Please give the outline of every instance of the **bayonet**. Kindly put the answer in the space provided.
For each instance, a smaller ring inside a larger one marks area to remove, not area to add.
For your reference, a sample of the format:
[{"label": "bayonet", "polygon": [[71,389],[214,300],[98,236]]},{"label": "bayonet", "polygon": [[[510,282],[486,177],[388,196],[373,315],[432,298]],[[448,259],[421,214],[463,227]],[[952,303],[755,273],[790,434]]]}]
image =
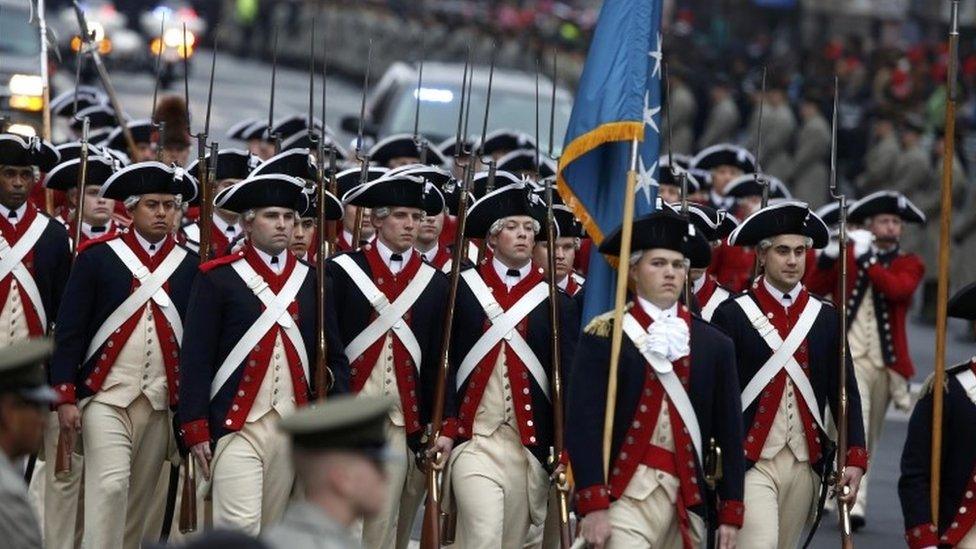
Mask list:
[{"label": "bayonet", "polygon": [[267,131],[268,137],[274,144],[274,150],[277,155],[280,151],[280,136],[276,133],[272,133],[274,126],[274,114],[275,98],[276,80],[277,66],[278,44],[278,28],[275,27],[273,42],[272,65],[268,118]]},{"label": "bayonet", "polygon": [[424,61],[422,58],[419,62],[417,84],[416,89],[413,137],[414,142],[419,152],[419,159],[421,164],[426,164],[427,151],[428,145],[425,138],[420,135],[419,130],[420,111],[422,87],[423,75]]},{"label": "bayonet", "polygon": [[[369,43],[366,68],[365,70],[361,100],[360,113],[357,136],[356,152],[355,152],[357,160],[361,162],[360,185],[365,184],[368,180],[369,157],[364,148],[364,135],[365,113],[372,59],[373,45],[372,38]],[[353,232],[353,241],[351,244],[354,248],[359,246],[359,242],[362,234],[362,224],[364,216],[364,208],[357,206],[355,220],[355,226]]]},{"label": "bayonet", "polygon": [[768,205],[769,195],[769,185],[768,181],[763,174],[761,164],[761,158],[763,147],[763,129],[764,107],[767,90],[767,69],[764,65],[762,75],[761,88],[757,128],[755,159],[756,171],[756,178],[762,186],[763,191],[761,204],[764,209]]}]

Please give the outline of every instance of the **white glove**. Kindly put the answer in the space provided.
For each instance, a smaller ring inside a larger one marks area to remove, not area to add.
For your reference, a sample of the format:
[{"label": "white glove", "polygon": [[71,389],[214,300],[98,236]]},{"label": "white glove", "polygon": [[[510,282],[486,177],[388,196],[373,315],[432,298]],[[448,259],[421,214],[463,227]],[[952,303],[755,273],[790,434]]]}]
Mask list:
[{"label": "white glove", "polygon": [[874,239],[873,234],[866,230],[863,229],[851,230],[848,236],[853,245],[855,258],[859,258],[870,251]]}]

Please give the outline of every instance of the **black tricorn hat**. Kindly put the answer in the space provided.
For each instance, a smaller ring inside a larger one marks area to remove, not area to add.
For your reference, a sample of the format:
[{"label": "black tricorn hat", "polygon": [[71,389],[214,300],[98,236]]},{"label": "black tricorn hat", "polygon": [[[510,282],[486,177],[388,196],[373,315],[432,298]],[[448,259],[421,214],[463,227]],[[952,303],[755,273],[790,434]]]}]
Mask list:
[{"label": "black tricorn hat", "polygon": [[736,145],[724,143],[711,146],[699,152],[692,160],[691,167],[697,169],[708,170],[725,165],[737,167],[745,173],[751,173],[755,172],[755,161],[752,154],[746,149]]},{"label": "black tricorn hat", "polygon": [[553,204],[553,216],[556,228],[556,237],[583,238],[585,235],[582,225],[569,207],[562,204]]},{"label": "black tricorn hat", "polygon": [[534,149],[520,149],[509,152],[497,160],[497,169],[514,173],[527,172],[537,173],[539,178],[544,178],[554,176],[556,172],[556,167],[549,158],[540,157],[538,172],[536,172],[536,155]]},{"label": "black tricorn hat", "polygon": [[37,166],[40,171],[47,172],[54,168],[60,160],[60,155],[54,145],[35,136],[27,139],[12,133],[0,134],[0,165],[15,166]]},{"label": "black tricorn hat", "polygon": [[822,206],[815,211],[816,215],[821,218],[828,227],[832,227],[839,224],[840,218],[840,213],[839,202],[833,201]]},{"label": "black tricorn hat", "polygon": [[[672,250],[686,255],[688,238],[694,233],[688,221],[670,207],[666,207],[634,220],[631,247],[631,252],[659,248]],[[599,251],[604,254],[614,256],[619,256],[620,252],[622,233],[622,225],[610,233],[599,247]]]},{"label": "black tricorn hat", "polygon": [[231,126],[227,133],[227,138],[235,140],[245,141],[250,138],[246,132],[252,125],[259,124],[263,121],[257,118],[256,118],[247,118],[240,121]]},{"label": "black tricorn hat", "polygon": [[764,239],[786,234],[793,234],[806,236],[812,239],[814,248],[822,248],[827,245],[829,238],[828,226],[803,202],[791,201],[784,201],[758,210],[743,221],[730,235],[728,240],[730,245],[739,246],[756,246]]},{"label": "black tricorn hat", "polygon": [[[137,144],[144,143],[149,144],[157,142],[159,138],[158,132],[149,119],[130,121],[127,125],[133,137],[133,141]],[[121,151],[127,151],[127,145],[122,127],[120,126],[113,129],[102,143],[102,146]]]},{"label": "black tricorn hat", "polygon": [[89,118],[90,129],[95,129],[109,127],[114,127],[121,123],[110,105],[102,104],[96,104],[79,111],[71,121],[70,126],[73,130],[81,132],[83,125],[83,118]]},{"label": "black tricorn hat", "polygon": [[948,316],[955,318],[970,320],[976,320],[976,282],[968,285],[955,293],[948,301]]},{"label": "black tricorn hat", "polygon": [[260,164],[252,172],[252,176],[275,174],[281,174],[313,181],[316,177],[316,168],[312,160],[308,149],[290,149],[282,152],[266,160]]},{"label": "black tricorn hat", "polygon": [[728,183],[724,190],[724,195],[736,198],[755,197],[762,196],[763,192],[763,186],[762,179],[769,183],[769,193],[768,195],[770,199],[792,199],[792,195],[781,180],[767,174],[747,173],[743,175],[735,178]]},{"label": "black tricorn hat", "polygon": [[[362,167],[351,167],[336,174],[337,192],[337,196],[342,197],[352,189],[362,183]],[[377,166],[368,166],[366,174],[366,182],[373,181],[387,174],[391,170]]]},{"label": "black tricorn hat", "polygon": [[[80,157],[59,164],[47,174],[44,184],[46,188],[63,191],[77,187],[78,179],[81,163]],[[112,176],[116,169],[117,163],[111,158],[93,155],[88,157],[85,185],[96,185],[100,187]]]},{"label": "black tricorn hat", "polygon": [[[306,187],[304,195],[305,201],[305,209],[299,210],[301,218],[316,218],[318,214],[318,206],[317,202],[318,194],[315,187],[309,188]],[[343,217],[344,210],[339,199],[326,190],[325,192],[326,206],[325,216],[327,220],[337,220]]]},{"label": "black tricorn hat", "polygon": [[408,175],[396,174],[392,175],[388,174],[382,177],[353,188],[342,197],[343,203],[370,208],[391,207],[407,207],[420,209],[432,216],[444,211],[444,198],[434,185],[429,185],[421,178]]},{"label": "black tricorn hat", "polygon": [[535,141],[529,134],[509,129],[498,129],[487,134],[483,142],[479,139],[474,145],[474,150],[483,155],[492,155],[498,151],[533,150],[537,147]]},{"label": "black tricorn hat", "polygon": [[307,203],[304,194],[305,184],[302,179],[283,174],[276,174],[255,175],[221,190],[215,197],[215,207],[241,213],[254,208],[276,207],[287,208],[299,211],[306,209]]},{"label": "black tricorn hat", "polygon": [[485,238],[493,224],[499,219],[514,216],[529,216],[540,223],[540,234],[536,235],[537,239],[544,235],[546,210],[538,196],[531,192],[530,186],[524,181],[517,181],[506,185],[487,194],[475,202],[468,210],[464,236],[474,238]]},{"label": "black tricorn hat", "polygon": [[689,261],[691,268],[698,269],[703,269],[709,267],[711,260],[712,252],[710,244],[706,237],[696,230],[694,235],[690,235],[685,245],[685,254]]},{"label": "black tricorn hat", "polygon": [[[421,151],[412,134],[395,134],[387,137],[377,142],[369,151],[369,160],[383,167],[394,158],[415,158],[419,160]],[[437,148],[427,147],[426,164],[442,166],[448,162]]]},{"label": "black tricorn hat", "polygon": [[[218,151],[216,168],[215,172],[216,176],[213,183],[228,179],[235,179],[240,180],[247,179],[260,161],[257,157],[245,151],[238,149],[223,149]],[[188,172],[195,175],[198,171],[199,159],[195,159],[185,168]],[[206,156],[208,164],[210,160],[209,152]]]},{"label": "black tricorn hat", "polygon": [[696,175],[682,166],[677,157],[679,155],[675,155],[675,160],[676,170],[672,171],[668,157],[666,155],[660,157],[658,165],[659,167],[658,185],[663,185],[681,187],[680,176],[683,172],[687,183],[687,189],[689,194],[695,193],[700,191],[701,185]]},{"label": "black tricorn hat", "polygon": [[889,190],[882,190],[868,195],[851,205],[848,212],[848,217],[851,222],[860,224],[870,217],[881,214],[889,214],[897,216],[908,223],[924,224],[926,220],[926,215],[903,194],[897,191]]},{"label": "black tricorn hat", "polygon": [[185,203],[195,200],[198,192],[197,181],[181,167],[169,166],[157,161],[146,161],[130,165],[116,172],[103,183],[100,190],[100,196],[117,200],[124,200],[131,196],[136,196],[153,193],[180,195]]}]

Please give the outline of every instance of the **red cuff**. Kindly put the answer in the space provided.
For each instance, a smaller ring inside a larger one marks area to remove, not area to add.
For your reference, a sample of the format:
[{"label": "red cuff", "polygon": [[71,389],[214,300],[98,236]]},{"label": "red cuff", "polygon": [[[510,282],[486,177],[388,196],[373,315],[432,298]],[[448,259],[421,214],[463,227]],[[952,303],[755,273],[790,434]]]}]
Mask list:
[{"label": "red cuff", "polygon": [[866,472],[868,467],[869,457],[868,453],[865,448],[857,447],[852,447],[848,449],[846,460],[846,465],[860,468]]},{"label": "red cuff", "polygon": [[585,515],[595,511],[605,510],[609,508],[610,504],[609,495],[610,497],[610,490],[608,486],[604,485],[595,485],[584,489],[578,490],[576,495],[577,499],[577,510],[581,515]]},{"label": "red cuff", "polygon": [[729,500],[727,501],[722,501],[720,505],[719,516],[719,520],[720,524],[741,528],[744,521],[744,505],[742,501]]},{"label": "red cuff", "polygon": [[76,395],[76,386],[72,383],[64,383],[54,386],[53,388],[59,397],[58,404],[74,404],[77,402]]},{"label": "red cuff", "polygon": [[567,451],[563,449],[559,456],[558,463],[567,467],[569,467],[570,463],[569,455]]},{"label": "red cuff", "polygon": [[204,419],[197,420],[182,424],[180,431],[185,444],[188,448],[200,443],[210,441],[210,436],[208,420]]},{"label": "red cuff", "polygon": [[935,526],[930,523],[925,523],[916,526],[906,531],[905,538],[910,549],[920,549],[932,546],[938,546],[939,542]]},{"label": "red cuff", "polygon": [[459,427],[458,422],[456,418],[446,418],[442,423],[440,436],[449,437],[447,438],[455,439],[457,436]]}]

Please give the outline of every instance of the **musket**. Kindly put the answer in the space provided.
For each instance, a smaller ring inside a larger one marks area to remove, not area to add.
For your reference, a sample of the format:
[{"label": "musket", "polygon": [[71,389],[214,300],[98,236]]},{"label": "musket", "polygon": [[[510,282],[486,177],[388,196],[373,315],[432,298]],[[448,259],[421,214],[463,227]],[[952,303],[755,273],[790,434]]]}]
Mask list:
[{"label": "musket", "polygon": [[[355,155],[357,160],[361,163],[360,185],[365,184],[368,180],[369,157],[364,148],[364,134],[365,112],[373,50],[373,42],[370,38],[362,94]],[[354,249],[358,248],[362,233],[362,224],[364,216],[364,208],[357,205],[355,217],[355,226],[353,230],[353,241],[351,245]]]},{"label": "musket", "polygon": [[98,46],[93,44],[92,35],[89,29],[84,12],[76,0],[72,0],[80,32],[80,37],[88,54],[90,55],[109,100],[126,142],[130,158],[136,159],[139,154],[131,131],[123,117],[123,112],[117,94],[99,53]]},{"label": "musket", "polygon": [[840,273],[838,287],[838,297],[835,301],[839,308],[838,367],[838,400],[836,426],[838,435],[835,478],[833,479],[838,497],[838,516],[842,548],[847,549],[853,548],[853,544],[849,504],[839,499],[848,493],[849,488],[842,485],[848,446],[848,410],[847,375],[848,345],[848,310],[847,301],[848,267],[847,254],[849,244],[847,230],[847,196],[838,189],[836,160],[837,156],[838,100],[838,80],[835,75],[832,123],[829,187],[831,197],[839,202],[839,243]]},{"label": "musket", "polygon": [[[767,69],[764,65],[763,69],[757,128],[755,163],[756,170],[755,177],[762,187],[761,209],[767,207],[769,199],[769,184],[768,179],[763,176],[761,165],[761,160],[763,137],[763,127],[764,107],[766,92],[766,85]],[[761,269],[758,254],[756,254],[752,272],[752,280],[756,279],[759,275]]]},{"label": "musket", "polygon": [[[327,93],[327,40],[323,45],[323,56],[321,73],[322,85],[320,112],[323,125],[322,132],[322,141],[319,148],[324,151]],[[329,160],[328,183],[328,190],[334,197],[338,194],[336,175],[338,171],[336,148],[334,143],[330,143],[328,152]],[[335,222],[326,224],[326,234],[327,241],[320,244],[319,254],[324,250],[327,256],[331,255],[336,248],[337,234],[337,226]]]},{"label": "musket", "polygon": [[[163,158],[163,143],[165,143],[165,123],[161,122],[157,120],[157,103],[161,72],[161,58],[165,45],[162,40],[165,28],[165,14],[161,16],[159,49],[156,56],[155,77],[150,124],[153,129],[157,130],[156,157],[157,161],[162,162]],[[77,97],[77,79],[76,86],[75,97]],[[77,111],[77,103],[74,110]],[[78,69],[80,73],[80,64]]]},{"label": "musket", "polygon": [[[486,105],[483,121],[482,133],[477,156],[479,163],[487,165],[487,172],[485,194],[492,192],[495,186],[495,181],[497,170],[497,162],[493,157],[489,158],[486,163],[484,152],[484,143],[486,139],[489,120],[489,111],[493,82],[493,75],[496,58],[496,49],[493,45],[491,49],[492,53],[490,60],[489,75]],[[478,247],[477,261],[479,265],[487,255],[487,240],[483,238]],[[463,137],[467,140],[467,134]]]},{"label": "musket", "polygon": [[272,70],[270,88],[269,109],[268,113],[267,136],[274,144],[274,154],[280,153],[280,149],[281,141],[280,136],[277,132],[272,133],[274,125],[274,117],[275,95],[277,66],[278,44],[278,28],[275,27],[273,42],[272,65]]},{"label": "musket", "polygon": [[[550,339],[550,351],[552,358],[552,372],[550,379],[552,400],[554,437],[550,457],[550,465],[555,471],[565,448],[565,418],[564,411],[561,346],[560,342],[561,328],[558,298],[558,282],[556,278],[555,245],[556,226],[553,209],[554,199],[553,178],[546,178],[545,197],[547,213],[547,259],[549,300]],[[553,478],[558,502],[560,545],[561,549],[571,549],[572,543],[569,516],[569,488],[566,473],[561,472]],[[555,95],[557,76],[557,53],[554,49],[552,64],[552,91],[550,108],[548,158],[558,163],[558,158],[554,153],[554,137]],[[541,143],[537,134],[537,155]],[[537,73],[537,93],[538,91],[538,71]]]},{"label": "musket", "polygon": [[426,139],[420,135],[419,130],[420,110],[423,75],[424,61],[422,58],[419,63],[417,84],[416,91],[414,120],[413,133],[413,139],[419,153],[419,164],[426,164],[429,145]]},{"label": "musket", "polygon": [[[664,63],[663,69],[665,81],[666,93],[667,124],[666,128],[668,135],[667,150],[669,170],[673,179],[679,182],[680,188],[680,213],[690,222],[688,209],[687,184],[686,175],[683,170],[679,171],[674,162],[672,146],[673,140],[672,117],[672,102],[671,104],[672,93],[669,69],[668,64]],[[693,300],[691,288],[690,271],[690,265],[685,270],[685,276],[683,289],[684,301],[687,307],[691,308]]]},{"label": "musket", "polygon": [[[456,219],[457,225],[452,256],[448,301],[444,319],[433,406],[431,414],[431,423],[428,433],[427,447],[428,453],[434,448],[442,430],[444,417],[448,374],[450,369],[449,354],[462,263],[465,258],[467,245],[464,235],[467,220],[468,198],[474,174],[474,153],[473,147],[464,166]],[[428,457],[425,469],[427,491],[425,501],[420,544],[421,549],[433,549],[441,547],[441,542],[448,543],[454,541],[450,526],[451,518],[440,507],[442,490],[440,473],[433,465],[441,456]],[[465,106],[464,100],[468,79],[468,63],[466,63],[462,83],[462,97],[459,108],[457,142],[455,149],[455,162],[459,162],[465,153],[461,135]]]},{"label": "musket", "polygon": [[[46,18],[46,5],[45,0],[37,0],[36,12],[40,36],[40,62],[42,86],[42,135],[44,139],[50,141],[52,137],[50,98],[50,74],[48,58],[48,32]],[[45,200],[45,210],[48,215],[54,215],[53,190],[45,188],[44,196]]]},{"label": "musket", "polygon": [[958,90],[957,85],[959,29],[959,0],[952,0],[951,23],[949,37],[949,54],[945,118],[945,130],[942,172],[940,230],[939,235],[938,278],[936,328],[936,346],[933,388],[930,492],[932,515],[932,524],[939,525],[939,512],[943,423],[943,414],[947,323],[948,275],[950,252],[950,242],[949,238],[951,225],[953,172],[955,156],[955,113]]}]

